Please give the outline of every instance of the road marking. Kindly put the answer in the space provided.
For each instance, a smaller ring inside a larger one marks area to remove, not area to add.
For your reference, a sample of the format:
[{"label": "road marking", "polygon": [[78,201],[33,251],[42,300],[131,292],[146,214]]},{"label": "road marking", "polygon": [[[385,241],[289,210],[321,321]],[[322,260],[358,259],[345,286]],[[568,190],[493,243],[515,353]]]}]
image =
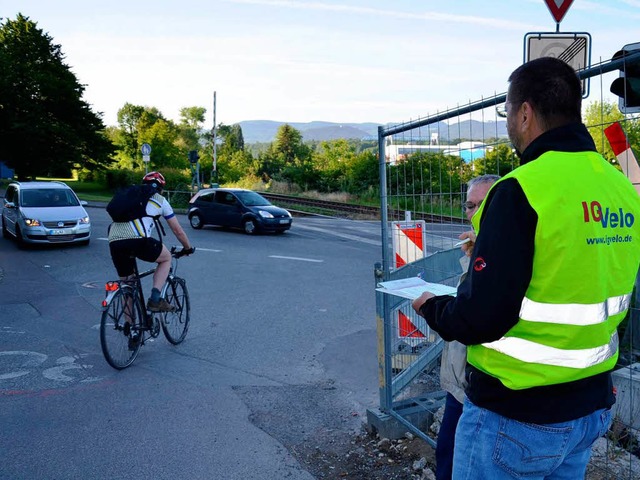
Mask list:
[{"label": "road marking", "polygon": [[[35,367],[43,363],[48,357],[47,355],[35,352],[27,351],[5,351],[0,353],[0,357],[19,356],[23,356],[26,358],[18,365],[21,367]],[[17,378],[31,373],[29,370],[17,370],[4,374],[0,374],[0,380],[4,380]]]},{"label": "road marking", "polygon": [[269,258],[285,259],[292,260],[305,261],[307,262],[322,263],[325,261],[323,260],[311,259],[307,258],[297,257],[282,256],[276,255],[270,255]]},{"label": "road marking", "polygon": [[296,224],[296,228],[300,228],[315,231],[326,233],[332,235],[350,240],[357,241],[377,246],[381,246],[382,245],[380,241],[366,238],[354,235],[339,233],[332,230],[304,225]]},{"label": "road marking", "polygon": [[24,334],[25,332],[26,331],[15,330],[11,327],[2,327],[0,330],[0,334]]},{"label": "road marking", "polygon": [[[64,371],[77,369],[84,370],[88,368],[93,368],[93,365],[79,364],[75,363],[78,358],[70,356],[65,356],[57,359],[56,363],[58,366],[46,369],[41,373],[45,378],[56,381],[71,381],[75,378],[64,374]],[[79,355],[83,357],[87,355]]]}]

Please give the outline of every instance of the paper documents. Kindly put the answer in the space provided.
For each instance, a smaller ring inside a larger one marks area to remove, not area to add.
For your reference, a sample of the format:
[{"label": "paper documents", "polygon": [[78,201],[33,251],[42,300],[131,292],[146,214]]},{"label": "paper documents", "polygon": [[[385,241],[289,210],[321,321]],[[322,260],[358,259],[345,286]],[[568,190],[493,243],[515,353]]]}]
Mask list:
[{"label": "paper documents", "polygon": [[375,290],[413,300],[419,297],[423,292],[428,291],[437,296],[442,295],[451,295],[455,296],[457,292],[457,288],[441,284],[426,282],[418,277],[412,277],[403,279],[378,283],[378,288]]}]

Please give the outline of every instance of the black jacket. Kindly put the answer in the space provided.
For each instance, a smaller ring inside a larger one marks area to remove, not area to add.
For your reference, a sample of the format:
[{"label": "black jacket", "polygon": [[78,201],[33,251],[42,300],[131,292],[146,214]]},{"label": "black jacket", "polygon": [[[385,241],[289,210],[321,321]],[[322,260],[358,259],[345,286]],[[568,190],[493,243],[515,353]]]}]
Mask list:
[{"label": "black jacket", "polygon": [[[496,185],[488,195],[481,219],[481,225],[466,279],[458,288],[457,297],[441,296],[430,299],[420,309],[427,322],[446,341],[456,340],[468,346],[498,340],[518,322],[521,304],[531,279],[537,216],[516,179],[508,179]],[[496,378],[486,374],[468,364],[467,369],[468,386],[466,392],[469,399],[478,406],[519,421],[543,424],[572,420],[589,414],[598,409],[610,407],[615,401],[610,373],[605,373],[577,381],[556,385],[517,390],[508,389]],[[581,124],[573,124],[545,132],[533,141],[522,154],[521,165],[534,160],[549,150],[569,152],[595,151],[595,145],[585,126]]]}]

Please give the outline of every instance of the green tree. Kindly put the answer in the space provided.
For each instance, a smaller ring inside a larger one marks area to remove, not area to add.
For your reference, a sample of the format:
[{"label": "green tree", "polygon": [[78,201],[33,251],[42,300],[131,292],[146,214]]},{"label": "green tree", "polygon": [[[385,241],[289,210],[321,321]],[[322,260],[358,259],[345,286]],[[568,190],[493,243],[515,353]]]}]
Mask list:
[{"label": "green tree", "polygon": [[140,106],[127,103],[117,112],[118,128],[109,130],[110,137],[118,149],[117,158],[120,167],[131,169],[144,169],[141,147],[144,143],[148,143],[152,148],[149,165],[149,169],[176,168],[188,168],[188,152],[191,146],[186,144],[184,137],[180,137],[181,129],[172,121],[167,119],[156,107]]},{"label": "green tree", "polygon": [[[141,143],[148,143],[152,148],[149,165],[149,169],[156,170],[167,168],[187,168],[189,163],[188,160],[188,150],[179,147],[179,130],[173,121],[160,117],[152,119],[153,121],[143,125],[143,129],[140,133],[140,139]],[[145,115],[143,115],[143,120],[145,119]]]},{"label": "green tree", "polygon": [[237,182],[246,177],[256,177],[258,173],[258,163],[250,153],[242,150],[239,150],[232,153],[221,156],[218,166],[219,176],[219,181],[223,183],[230,182]]},{"label": "green tree", "polygon": [[370,150],[361,152],[355,156],[347,163],[346,170],[346,191],[353,194],[365,194],[370,197],[378,196],[379,192],[379,185],[380,181],[378,155]]},{"label": "green tree", "polygon": [[16,20],[6,20],[0,24],[0,139],[0,156],[10,167],[14,168],[18,178],[27,178],[39,175],[69,175],[72,169],[101,169],[110,164],[113,147],[104,132],[105,127],[100,115],[93,112],[89,104],[82,99],[85,90],[65,63],[61,46],[53,43],[53,39],[27,17],[19,13]]},{"label": "green tree", "polygon": [[180,108],[180,122],[178,126],[178,138],[177,142],[179,147],[184,151],[199,150],[201,146],[200,141],[202,137],[201,132],[203,124],[205,120],[206,108],[197,106]]},{"label": "green tree", "polygon": [[519,160],[510,143],[500,143],[491,149],[486,151],[484,158],[478,159],[474,161],[471,169],[466,170],[462,180],[466,183],[474,177],[486,174],[497,174],[503,176],[519,166]]},{"label": "green tree", "polygon": [[279,162],[284,166],[299,166],[310,160],[311,149],[303,143],[302,132],[287,124],[279,126],[274,142],[270,146],[271,153],[276,156]]},{"label": "green tree", "polygon": [[317,172],[314,170],[311,157],[311,150],[308,146],[304,144],[301,132],[286,123],[279,127],[274,140],[266,154],[270,159],[270,166],[276,178],[298,185],[306,189],[313,188],[317,180]]},{"label": "green tree", "polygon": [[138,155],[141,145],[139,141],[139,123],[144,111],[144,107],[135,105],[127,103],[117,112],[117,119],[119,127],[108,129],[108,133],[113,142],[118,148],[117,158],[120,166],[131,169],[132,168],[141,168],[141,159],[138,159]]},{"label": "green tree", "polygon": [[316,150],[312,156],[314,169],[318,170],[319,178],[318,190],[322,191],[331,191],[346,190],[347,184],[346,172],[349,164],[352,163],[355,157],[355,146],[344,139],[320,142]]},{"label": "green tree", "polygon": [[[216,169],[218,177],[216,182],[236,182],[245,176],[255,175],[258,170],[253,157],[251,153],[245,151],[245,145],[241,126],[238,124],[231,125],[219,124],[216,129],[216,158],[217,160]],[[212,132],[203,132],[202,138],[204,145],[201,150],[201,167],[205,173],[213,169],[213,139]]]},{"label": "green tree", "polygon": [[243,134],[241,126],[239,124],[229,125],[220,124],[216,133],[220,143],[219,153],[222,155],[231,155],[239,151],[244,151],[245,146]]}]

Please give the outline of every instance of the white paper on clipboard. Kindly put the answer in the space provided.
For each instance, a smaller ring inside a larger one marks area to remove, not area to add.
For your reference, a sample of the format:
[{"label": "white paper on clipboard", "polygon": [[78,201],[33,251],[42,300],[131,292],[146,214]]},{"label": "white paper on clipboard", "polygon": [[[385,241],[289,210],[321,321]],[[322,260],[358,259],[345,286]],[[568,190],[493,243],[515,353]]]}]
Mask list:
[{"label": "white paper on clipboard", "polygon": [[419,297],[423,292],[428,291],[437,296],[444,295],[450,295],[455,296],[457,292],[457,288],[442,284],[426,282],[418,277],[408,278],[378,283],[377,291],[413,300]]}]

